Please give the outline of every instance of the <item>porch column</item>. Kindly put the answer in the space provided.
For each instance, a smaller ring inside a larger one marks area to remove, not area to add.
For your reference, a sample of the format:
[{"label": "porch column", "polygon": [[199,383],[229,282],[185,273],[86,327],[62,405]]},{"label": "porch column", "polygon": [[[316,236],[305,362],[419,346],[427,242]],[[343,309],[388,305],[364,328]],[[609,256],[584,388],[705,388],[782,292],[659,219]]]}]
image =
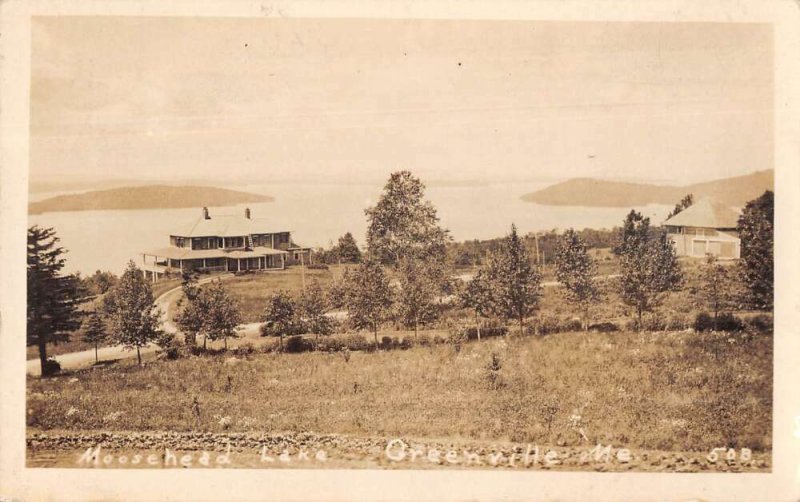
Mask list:
[{"label": "porch column", "polygon": [[203,268],[206,268],[206,260],[204,257],[202,261],[203,264]]},{"label": "porch column", "polygon": [[241,271],[241,259],[237,259],[237,271]]}]

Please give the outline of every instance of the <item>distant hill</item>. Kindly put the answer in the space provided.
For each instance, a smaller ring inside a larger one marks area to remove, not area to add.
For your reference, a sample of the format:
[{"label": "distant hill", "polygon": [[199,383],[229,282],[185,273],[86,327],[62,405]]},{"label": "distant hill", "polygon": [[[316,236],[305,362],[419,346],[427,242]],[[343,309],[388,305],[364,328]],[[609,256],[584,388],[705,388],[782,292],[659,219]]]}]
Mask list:
[{"label": "distant hill", "polygon": [[225,206],[246,203],[268,202],[274,200],[271,196],[204,186],[183,186],[149,185],[124,187],[74,194],[57,196],[29,204],[29,214],[38,214],[46,212],[98,210],[177,208],[211,206]]},{"label": "distant hill", "polygon": [[675,204],[685,195],[691,193],[695,198],[710,197],[732,206],[743,206],[746,202],[759,196],[766,190],[774,190],[774,170],[764,170],[747,175],[682,186],[670,186],[609,181],[587,178],[576,178],[521,196],[524,201],[547,205],[586,206],[593,207],[625,207],[652,204]]}]

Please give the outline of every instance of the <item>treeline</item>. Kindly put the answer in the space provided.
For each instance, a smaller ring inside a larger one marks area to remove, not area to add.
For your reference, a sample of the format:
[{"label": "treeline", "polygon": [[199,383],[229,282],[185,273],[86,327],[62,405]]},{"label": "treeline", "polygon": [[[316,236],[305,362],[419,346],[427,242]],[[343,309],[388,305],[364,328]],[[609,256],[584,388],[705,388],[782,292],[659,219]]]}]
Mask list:
[{"label": "treeline", "polygon": [[[425,185],[408,171],[392,173],[376,205],[365,210],[368,226],[365,250],[362,254],[351,234],[343,235],[336,247],[336,260],[359,262],[327,291],[314,282],[298,296],[280,290],[264,300],[261,335],[281,337],[308,332],[320,337],[333,333],[338,324],[328,315],[331,309],[347,310],[347,329],[371,331],[377,348],[379,329],[393,321],[416,331],[438,320],[446,311],[471,311],[478,339],[487,320],[505,334],[505,324],[512,320],[524,334],[526,320],[540,309],[542,289],[541,262],[534,253],[546,254],[571,310],[580,317],[583,330],[589,326],[594,306],[605,300],[604,289],[612,288],[623,304],[633,311],[636,330],[643,328],[643,315],[658,308],[670,293],[686,288],[686,275],[665,229],[651,226],[649,219],[632,209],[617,230],[549,232],[534,238],[520,236],[512,223],[508,236],[490,241],[454,244],[447,230],[441,227],[435,207],[424,197]],[[738,222],[742,259],[733,267],[721,265],[711,256],[703,266],[698,288],[703,302],[712,313],[703,325],[718,326],[734,308],[772,309],[773,301],[773,246],[774,194],[769,191],[747,204]],[[28,344],[39,346],[43,374],[51,373],[45,345],[67,339],[82,323],[78,306],[85,297],[80,278],[60,274],[65,259],[53,229],[30,228],[28,238]],[[99,290],[106,287],[102,307],[89,314],[90,321],[83,326],[86,339],[95,343],[107,336],[128,348],[137,350],[153,342],[170,351],[176,350],[175,336],[162,332],[151,288],[132,261],[117,283],[100,273],[89,279]],[[238,305],[219,280],[203,287],[188,275],[183,284],[185,295],[175,319],[189,345],[197,346],[198,336],[214,341],[237,337],[241,316]],[[618,259],[618,275],[601,286],[596,257],[588,251],[594,246],[611,248]],[[454,279],[453,249],[468,249],[478,270],[466,284]]]},{"label": "treeline", "polygon": [[[504,237],[484,240],[472,240],[461,242],[448,242],[448,254],[453,264],[457,267],[469,267],[485,265],[488,261],[489,256],[497,251],[503,244]],[[520,238],[528,253],[537,263],[544,264],[551,263],[559,246],[559,242],[562,232],[557,229],[546,231],[526,234]],[[619,226],[611,229],[593,229],[587,228],[575,231],[583,243],[590,249],[612,248],[616,243],[619,232]]]}]

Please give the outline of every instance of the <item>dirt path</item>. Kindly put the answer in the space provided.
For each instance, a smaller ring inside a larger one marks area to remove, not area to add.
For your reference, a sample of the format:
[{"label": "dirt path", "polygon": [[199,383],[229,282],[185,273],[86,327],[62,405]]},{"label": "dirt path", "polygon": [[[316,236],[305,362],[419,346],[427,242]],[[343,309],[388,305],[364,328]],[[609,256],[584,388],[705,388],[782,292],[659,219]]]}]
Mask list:
[{"label": "dirt path", "polygon": [[[162,312],[162,329],[170,333],[177,333],[177,328],[172,320],[176,303],[182,295],[182,287],[178,286],[160,295],[155,301],[156,305]],[[85,351],[75,352],[52,356],[60,364],[62,369],[73,370],[89,367],[95,363],[95,352],[93,348]],[[125,350],[122,345],[99,348],[97,356],[99,361],[113,361],[136,356],[136,350]],[[27,363],[26,371],[28,375],[37,376],[41,375],[41,367],[39,359],[29,359]],[[197,284],[204,284],[218,278],[232,277],[232,275],[222,275],[200,279]],[[140,350],[143,355],[155,352],[158,348],[154,343]]]}]

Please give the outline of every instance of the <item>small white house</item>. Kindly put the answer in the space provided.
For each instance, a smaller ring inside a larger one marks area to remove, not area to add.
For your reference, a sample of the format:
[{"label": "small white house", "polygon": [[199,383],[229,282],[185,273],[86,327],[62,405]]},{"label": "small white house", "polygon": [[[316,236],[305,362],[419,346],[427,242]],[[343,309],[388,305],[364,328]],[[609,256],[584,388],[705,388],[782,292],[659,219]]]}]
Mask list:
[{"label": "small white house", "polygon": [[740,255],[740,240],[736,229],[739,212],[724,204],[710,199],[701,199],[688,208],[669,218],[663,224],[667,230],[669,236],[675,244],[678,256],[703,257],[711,253],[721,259],[738,259]]}]

